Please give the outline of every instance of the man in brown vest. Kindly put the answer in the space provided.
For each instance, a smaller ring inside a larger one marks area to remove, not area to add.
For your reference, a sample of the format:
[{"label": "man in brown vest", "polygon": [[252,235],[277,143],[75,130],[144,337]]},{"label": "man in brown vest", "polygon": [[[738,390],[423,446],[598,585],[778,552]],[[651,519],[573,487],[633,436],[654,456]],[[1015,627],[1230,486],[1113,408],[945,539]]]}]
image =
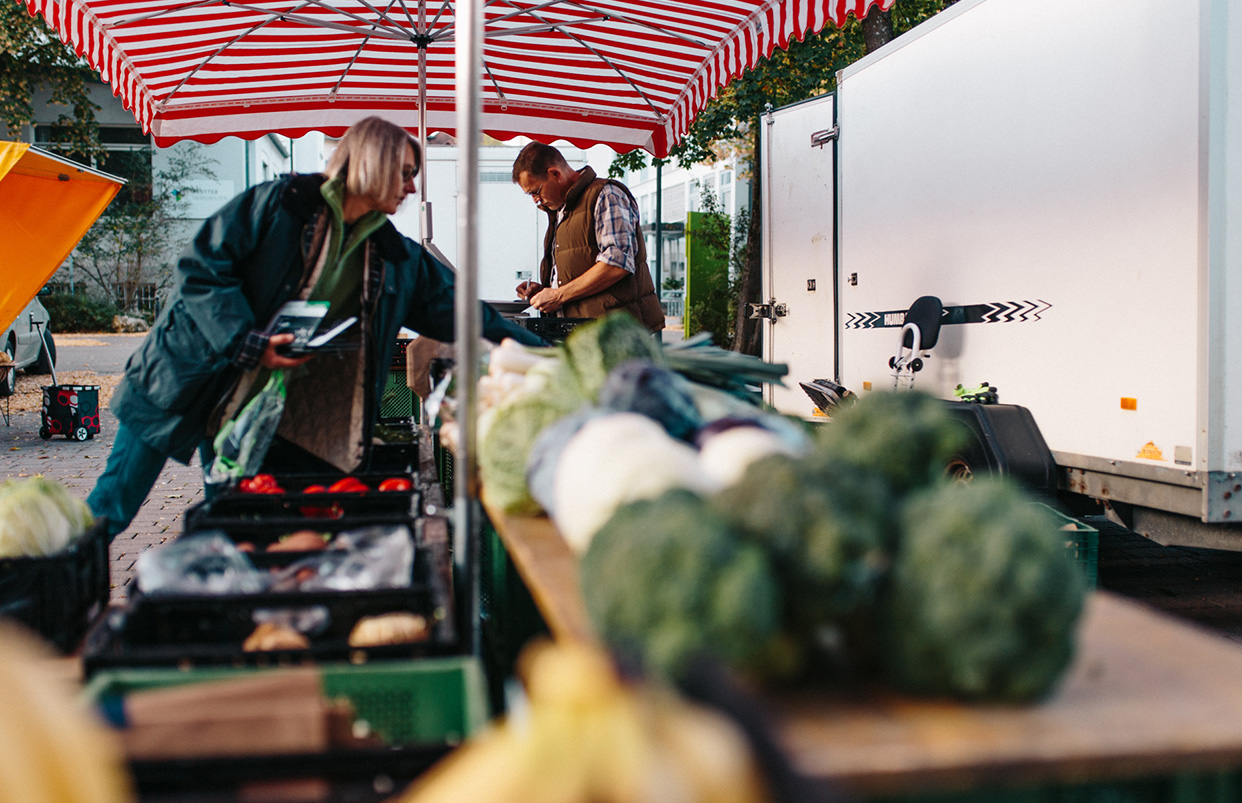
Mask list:
[{"label": "man in brown vest", "polygon": [[535,141],[524,147],[513,164],[512,180],[549,215],[539,282],[525,281],[516,286],[517,295],[542,313],[582,318],[600,317],[614,309],[624,309],[638,319],[652,333],[663,331],[665,319],[646,261],[645,244],[640,232],[638,205],[627,187],[614,180],[598,178],[590,165],[574,171],[556,148]]}]

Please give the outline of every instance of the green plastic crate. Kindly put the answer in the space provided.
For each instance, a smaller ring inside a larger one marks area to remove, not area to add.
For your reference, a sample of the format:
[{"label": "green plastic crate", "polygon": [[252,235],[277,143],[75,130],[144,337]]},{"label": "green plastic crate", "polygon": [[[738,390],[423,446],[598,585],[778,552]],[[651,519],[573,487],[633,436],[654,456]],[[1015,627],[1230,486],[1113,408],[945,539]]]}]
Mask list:
[{"label": "green plastic crate", "polygon": [[1066,538],[1066,546],[1084,572],[1089,588],[1094,589],[1097,583],[1098,559],[1098,530],[1089,526],[1081,521],[1063,514],[1049,506],[1040,504],[1059,523]]},{"label": "green plastic crate", "polygon": [[380,419],[405,419],[416,417],[419,413],[418,400],[408,386],[405,369],[403,365],[400,370],[393,370],[388,374],[384,392],[381,399],[380,414]]},{"label": "green plastic crate", "polygon": [[[372,732],[391,745],[456,744],[487,722],[488,701],[483,670],[478,659],[468,655],[407,661],[385,661],[361,665],[335,664],[319,666],[325,697],[331,699],[348,698],[354,709],[356,721],[365,721]],[[106,710],[116,711],[128,693],[149,689],[228,679],[270,670],[249,668],[160,669],[141,668],[99,671],[82,692],[88,700]]]}]

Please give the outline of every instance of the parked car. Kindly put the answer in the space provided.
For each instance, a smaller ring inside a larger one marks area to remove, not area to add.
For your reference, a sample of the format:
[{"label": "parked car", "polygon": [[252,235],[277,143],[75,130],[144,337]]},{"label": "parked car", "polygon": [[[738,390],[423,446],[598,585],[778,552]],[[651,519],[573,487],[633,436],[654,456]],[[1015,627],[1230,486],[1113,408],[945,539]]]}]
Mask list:
[{"label": "parked car", "polygon": [[36,296],[0,337],[0,349],[6,353],[14,365],[0,382],[0,397],[12,396],[16,388],[16,372],[20,369],[43,374],[52,372],[56,361],[56,347],[50,331],[50,315]]}]

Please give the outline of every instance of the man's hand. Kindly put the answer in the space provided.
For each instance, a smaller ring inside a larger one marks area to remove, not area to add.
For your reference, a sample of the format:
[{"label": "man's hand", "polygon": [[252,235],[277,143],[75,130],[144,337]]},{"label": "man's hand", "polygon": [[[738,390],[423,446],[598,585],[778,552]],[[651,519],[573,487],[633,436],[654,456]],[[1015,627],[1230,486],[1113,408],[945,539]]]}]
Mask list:
[{"label": "man's hand", "polygon": [[283,369],[299,366],[310,360],[312,356],[293,357],[283,355],[277,352],[278,348],[293,342],[295,338],[292,333],[276,334],[270,338],[266,348],[260,360],[262,366],[269,369]]},{"label": "man's hand", "polygon": [[540,283],[528,280],[521,283],[517,286],[515,291],[519,299],[529,301],[535,295],[545,288]]},{"label": "man's hand", "polygon": [[529,300],[529,304],[544,314],[557,311],[563,306],[564,302],[562,288],[543,288],[535,294]]}]

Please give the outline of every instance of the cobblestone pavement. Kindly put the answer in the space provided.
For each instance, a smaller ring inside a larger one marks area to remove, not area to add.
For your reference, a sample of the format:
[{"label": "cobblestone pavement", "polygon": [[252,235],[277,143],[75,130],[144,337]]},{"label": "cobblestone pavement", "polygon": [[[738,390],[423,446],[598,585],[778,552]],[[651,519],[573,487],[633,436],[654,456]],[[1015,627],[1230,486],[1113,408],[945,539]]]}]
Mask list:
[{"label": "cobblestone pavement", "polygon": [[[81,443],[60,436],[44,441],[38,436],[39,418],[38,413],[14,413],[7,427],[0,418],[0,480],[42,475],[60,482],[77,496],[85,500],[104,469],[116,428],[116,420],[105,408],[101,413],[101,432],[94,438]],[[110,549],[112,592],[113,599],[123,598],[126,586],[132,578],[137,557],[143,550],[173,538],[182,531],[184,510],[203,499],[201,473],[196,456],[190,467],[170,460],[130,527],[113,541]]]}]

